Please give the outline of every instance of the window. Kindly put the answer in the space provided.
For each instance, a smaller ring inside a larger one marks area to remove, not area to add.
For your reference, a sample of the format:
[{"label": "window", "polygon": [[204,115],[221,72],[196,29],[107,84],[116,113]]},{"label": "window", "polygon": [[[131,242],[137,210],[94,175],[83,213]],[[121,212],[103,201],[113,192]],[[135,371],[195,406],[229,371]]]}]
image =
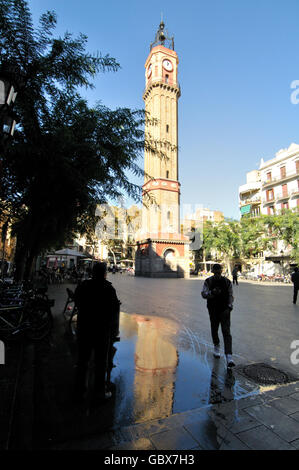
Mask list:
[{"label": "window", "polygon": [[280,172],[281,178],[285,178],[286,176],[286,167],[284,166],[280,168]]},{"label": "window", "polygon": [[167,169],[166,173],[166,177],[168,180],[169,176],[169,171]]},{"label": "window", "polygon": [[267,181],[271,181],[272,179],[272,175],[271,171],[267,173]]},{"label": "window", "polygon": [[298,160],[294,163],[296,163],[296,173],[299,173],[299,160]]},{"label": "window", "polygon": [[167,73],[165,76],[165,82],[168,83],[169,83],[169,76]]},{"label": "window", "polygon": [[274,199],[274,194],[273,189],[269,189],[271,190],[267,190],[266,195],[267,201],[270,201]]},{"label": "window", "polygon": [[170,132],[169,131],[169,126],[170,125],[166,124],[166,133]]},{"label": "window", "polygon": [[284,197],[288,196],[287,184],[283,184],[282,187],[282,196]]},{"label": "window", "polygon": [[269,206],[267,209],[267,214],[270,215],[274,215],[274,206]]},{"label": "window", "polygon": [[282,210],[287,209],[289,209],[289,205],[288,202],[285,202],[281,204],[281,208]]}]

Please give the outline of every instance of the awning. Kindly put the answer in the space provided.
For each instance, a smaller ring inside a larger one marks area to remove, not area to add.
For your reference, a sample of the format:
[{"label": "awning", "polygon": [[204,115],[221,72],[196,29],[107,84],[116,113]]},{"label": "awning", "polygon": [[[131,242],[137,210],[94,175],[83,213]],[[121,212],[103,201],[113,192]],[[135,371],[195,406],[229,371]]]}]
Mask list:
[{"label": "awning", "polygon": [[66,248],[61,250],[55,251],[55,255],[66,256],[83,257],[87,256],[82,254],[82,253],[77,252],[77,251]]},{"label": "awning", "polygon": [[249,205],[242,206],[240,210],[241,211],[241,215],[247,214],[250,213],[251,208],[251,204],[247,204]]},{"label": "awning", "polygon": [[267,261],[271,261],[276,262],[285,261],[290,259],[290,256],[288,255],[283,256],[279,255],[274,255],[270,256],[265,256],[265,260]]}]

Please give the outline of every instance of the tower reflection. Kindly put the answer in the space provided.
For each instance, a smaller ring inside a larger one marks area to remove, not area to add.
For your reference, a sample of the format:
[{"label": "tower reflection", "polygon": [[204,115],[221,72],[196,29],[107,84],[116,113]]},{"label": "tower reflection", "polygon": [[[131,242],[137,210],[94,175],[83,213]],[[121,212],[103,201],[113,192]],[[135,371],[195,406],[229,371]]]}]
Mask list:
[{"label": "tower reflection", "polygon": [[133,315],[135,326],[130,321],[129,332],[135,331],[136,339],[134,363],[135,367],[134,384],[134,413],[136,421],[144,421],[169,416],[172,412],[176,375],[176,371],[178,363],[178,353],[174,343],[179,326],[172,321],[156,317],[146,317],[139,315]]}]

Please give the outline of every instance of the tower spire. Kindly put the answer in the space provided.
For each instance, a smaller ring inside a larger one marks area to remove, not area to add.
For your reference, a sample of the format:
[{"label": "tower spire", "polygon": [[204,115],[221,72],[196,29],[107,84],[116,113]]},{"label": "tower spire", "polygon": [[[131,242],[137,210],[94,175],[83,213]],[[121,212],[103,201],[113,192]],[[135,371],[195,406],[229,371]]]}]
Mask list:
[{"label": "tower spire", "polygon": [[155,40],[150,45],[150,50],[155,46],[159,44],[163,45],[163,47],[167,41],[168,48],[174,50],[174,37],[169,37],[168,35],[168,31],[163,29],[166,27],[163,21],[163,14],[161,11],[161,23],[160,21],[159,27],[155,36]]}]

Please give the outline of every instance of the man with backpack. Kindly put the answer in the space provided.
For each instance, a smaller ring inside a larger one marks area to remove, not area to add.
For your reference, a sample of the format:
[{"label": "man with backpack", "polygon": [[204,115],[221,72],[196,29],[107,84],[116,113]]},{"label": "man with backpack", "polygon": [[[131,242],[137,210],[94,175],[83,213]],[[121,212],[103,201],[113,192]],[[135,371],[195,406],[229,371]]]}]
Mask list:
[{"label": "man with backpack", "polygon": [[235,364],[232,358],[232,338],[230,330],[230,318],[233,307],[233,299],[232,284],[230,280],[222,275],[222,268],[220,264],[214,264],[212,271],[214,275],[206,279],[201,293],[203,298],[207,299],[207,307],[209,312],[211,327],[211,331],[214,347],[214,358],[220,358],[220,342],[218,334],[219,326],[220,324],[221,326],[224,342],[224,347],[228,369],[236,365]]}]

